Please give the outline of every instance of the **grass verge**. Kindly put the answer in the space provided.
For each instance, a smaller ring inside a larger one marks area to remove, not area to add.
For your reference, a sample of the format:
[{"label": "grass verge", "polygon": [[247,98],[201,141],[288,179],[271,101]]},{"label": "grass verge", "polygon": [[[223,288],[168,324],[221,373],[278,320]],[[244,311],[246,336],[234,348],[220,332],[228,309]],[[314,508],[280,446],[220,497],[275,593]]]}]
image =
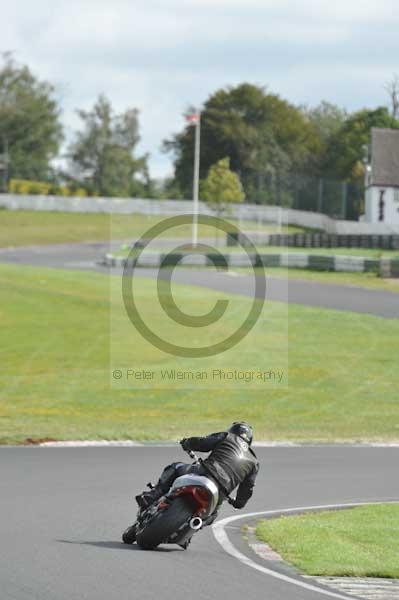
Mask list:
[{"label": "grass verge", "polygon": [[[399,279],[395,278],[389,279],[383,279],[376,274],[371,272],[363,273],[330,272],[314,271],[306,269],[292,268],[293,269],[279,268],[275,268],[267,267],[267,274],[271,277],[287,278],[295,280],[300,280],[313,281],[328,284],[343,285],[352,286],[385,291],[395,292],[399,292]],[[251,273],[253,269],[233,269],[239,272],[247,272]]]},{"label": "grass verge", "polygon": [[342,576],[399,578],[399,505],[387,504],[385,505],[373,505],[346,510],[284,517],[262,521],[257,526],[256,533],[259,539],[267,543],[287,561],[308,575],[338,577]]},{"label": "grass verge", "polygon": [[[105,241],[110,239],[112,228],[112,239],[116,240],[123,239],[134,239],[142,235],[149,228],[165,218],[160,215],[147,216],[140,214],[127,215],[121,214],[110,215],[98,213],[79,213],[19,210],[21,211],[0,210],[0,247],[17,246],[88,241]],[[259,224],[249,221],[243,223],[243,228],[269,232],[295,233],[303,230],[297,227],[284,226],[280,228],[276,225]],[[190,237],[191,233],[190,224],[173,230],[173,236]],[[199,225],[199,237],[213,237],[215,228]]]},{"label": "grass verge", "polygon": [[[399,436],[399,411],[397,397],[399,378],[397,363],[399,320],[388,320],[372,316],[297,306],[288,306],[289,387],[251,391],[220,388],[203,391],[174,389],[116,390],[110,387],[109,281],[101,274],[0,265],[0,356],[2,368],[0,375],[0,443],[22,442],[27,439],[171,439],[219,430],[232,420],[247,419],[255,425],[257,439],[312,441],[347,440],[397,440]],[[275,344],[287,316],[287,305],[269,302],[265,305],[267,313],[256,329],[255,343],[243,350],[237,345],[233,359],[248,369],[259,354],[259,347]],[[188,313],[203,312],[202,302],[214,304],[222,294],[201,288],[174,284],[174,296]],[[143,278],[140,282],[140,300],[151,316],[153,297],[152,282]],[[128,354],[130,340],[125,341],[123,334],[123,307],[115,305],[116,316],[120,315],[120,354]],[[247,297],[233,296],[237,315],[247,314],[250,301]],[[143,345],[138,339],[139,358],[153,359],[151,347]],[[118,277],[111,277],[112,285],[120,285]]]}]

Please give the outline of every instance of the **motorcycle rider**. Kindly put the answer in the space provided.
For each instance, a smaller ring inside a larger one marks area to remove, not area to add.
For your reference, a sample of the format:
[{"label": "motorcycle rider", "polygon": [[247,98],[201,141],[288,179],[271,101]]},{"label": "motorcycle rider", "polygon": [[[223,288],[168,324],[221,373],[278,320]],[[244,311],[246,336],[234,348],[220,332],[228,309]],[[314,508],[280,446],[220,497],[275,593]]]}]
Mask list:
[{"label": "motorcycle rider", "polygon": [[[136,500],[140,508],[145,509],[167,493],[176,478],[189,473],[204,475],[213,479],[218,486],[220,494],[219,506],[234,489],[238,486],[235,500],[228,501],[236,508],[243,508],[252,496],[256,478],[259,468],[259,462],[251,446],[253,438],[252,427],[244,422],[234,422],[227,431],[211,434],[205,437],[199,437],[183,438],[180,442],[183,449],[201,452],[210,452],[209,456],[198,464],[188,464],[176,462],[165,467],[155,487],[136,496]],[[214,521],[216,517],[216,513],[208,520],[207,525]]]}]

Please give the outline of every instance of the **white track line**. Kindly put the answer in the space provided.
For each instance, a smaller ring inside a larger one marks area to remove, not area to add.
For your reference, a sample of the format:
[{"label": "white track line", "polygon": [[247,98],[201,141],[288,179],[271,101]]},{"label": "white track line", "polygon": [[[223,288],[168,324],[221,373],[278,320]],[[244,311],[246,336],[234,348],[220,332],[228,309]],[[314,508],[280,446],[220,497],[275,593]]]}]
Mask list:
[{"label": "white track line", "polygon": [[382,501],[378,502],[364,502],[343,504],[314,506],[306,507],[299,507],[280,510],[263,511],[228,517],[212,525],[214,537],[226,552],[244,564],[265,574],[288,583],[307,590],[342,600],[348,600],[348,595],[344,595],[323,589],[319,587],[270,569],[259,564],[239,551],[230,540],[225,530],[226,526],[236,521],[255,517],[268,516],[279,514],[288,514],[296,512],[304,512],[316,510],[324,510],[344,508],[349,508],[366,505],[375,504],[398,503],[390,501],[387,502]]}]

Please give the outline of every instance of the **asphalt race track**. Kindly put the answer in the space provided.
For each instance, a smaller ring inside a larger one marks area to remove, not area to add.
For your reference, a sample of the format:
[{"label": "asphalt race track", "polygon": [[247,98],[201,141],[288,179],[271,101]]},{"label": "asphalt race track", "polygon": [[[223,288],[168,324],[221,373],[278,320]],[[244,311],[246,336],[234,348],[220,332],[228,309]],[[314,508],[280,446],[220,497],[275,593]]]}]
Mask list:
[{"label": "asphalt race track", "polygon": [[[132,448],[46,448],[34,447],[0,448],[0,596],[2,600],[106,600],[135,599],[196,600],[228,598],[232,600],[322,600],[322,594],[302,589],[254,570],[227,554],[216,541],[210,528],[198,533],[187,552],[176,546],[162,546],[156,551],[143,551],[134,546],[125,546],[120,541],[120,533],[133,519],[135,509],[131,498],[151,479],[156,479],[162,465],[175,460],[186,460],[180,448],[145,447]],[[222,517],[235,513],[362,501],[399,499],[399,481],[397,475],[399,448],[326,447],[257,448],[261,468],[255,495],[243,511],[233,511],[227,504],[222,511]]]},{"label": "asphalt race track", "polygon": [[[0,600],[119,600],[127,598],[145,600],[217,600],[227,598],[231,600],[320,600],[324,595],[297,586],[252,569],[226,552],[215,539],[211,527],[198,533],[187,552],[176,546],[165,546],[150,552],[121,544],[120,537],[125,527],[133,522],[135,514],[134,495],[143,489],[147,481],[156,479],[163,465],[176,460],[186,460],[180,448],[144,446],[131,448],[70,448],[0,447]],[[255,495],[246,508],[238,513],[226,505],[220,518],[241,513],[356,502],[399,500],[399,480],[397,476],[399,448],[382,448],[339,446],[298,447],[294,448],[257,448],[261,466]],[[352,287],[291,280],[287,284],[281,279],[268,277],[268,298],[306,305],[368,313],[389,318],[399,318],[399,295],[392,293]],[[97,263],[108,247],[100,243],[89,243],[0,250],[0,261],[58,268],[93,270],[107,274],[108,270]],[[174,280],[233,293],[251,294],[251,276],[233,276],[217,272],[181,268],[175,271]],[[260,561],[241,539],[240,528],[244,520],[226,528],[230,540],[255,561]],[[139,269],[140,276],[156,277],[157,270]]]},{"label": "asphalt race track", "polygon": [[[387,318],[399,318],[399,293],[365,289],[360,287],[320,283],[315,281],[304,281],[291,279],[287,281],[267,275],[267,299],[272,300],[283,301],[296,304],[371,314]],[[108,274],[109,269],[98,264],[109,247],[106,243],[81,243],[79,244],[62,244],[0,250],[0,262],[10,262],[16,264],[28,264],[39,266],[85,270],[94,270]],[[181,268],[175,270],[174,281],[205,287],[226,292],[253,296],[253,278],[251,274],[232,277],[228,274],[210,269]],[[141,268],[136,270],[137,276],[150,277],[157,277],[159,270]],[[118,269],[112,269],[111,273],[118,273]]]}]

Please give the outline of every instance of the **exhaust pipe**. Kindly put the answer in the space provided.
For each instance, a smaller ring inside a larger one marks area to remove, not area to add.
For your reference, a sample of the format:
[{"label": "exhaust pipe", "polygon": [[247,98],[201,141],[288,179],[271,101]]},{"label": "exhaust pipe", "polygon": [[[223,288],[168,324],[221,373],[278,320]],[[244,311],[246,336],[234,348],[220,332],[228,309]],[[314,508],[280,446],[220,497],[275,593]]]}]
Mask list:
[{"label": "exhaust pipe", "polygon": [[191,519],[189,524],[191,529],[195,530],[193,531],[199,530],[202,526],[203,522],[201,518],[199,517],[195,517]]}]

